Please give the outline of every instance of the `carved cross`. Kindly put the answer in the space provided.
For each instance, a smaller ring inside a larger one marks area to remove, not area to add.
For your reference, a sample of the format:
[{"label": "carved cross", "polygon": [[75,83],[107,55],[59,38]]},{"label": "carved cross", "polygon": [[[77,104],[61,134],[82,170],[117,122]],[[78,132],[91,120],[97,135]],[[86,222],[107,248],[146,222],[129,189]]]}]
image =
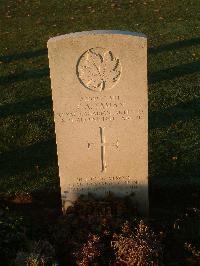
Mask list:
[{"label": "carved cross", "polygon": [[[113,146],[117,148],[119,147],[119,144],[118,139],[115,143],[111,143],[111,144],[106,142],[105,137],[105,128],[99,127],[100,131],[100,138],[101,154],[101,172],[106,172],[106,169],[107,167],[105,153],[106,155],[106,146]],[[96,145],[95,146],[98,144],[92,143],[88,143],[88,150],[92,145]]]}]

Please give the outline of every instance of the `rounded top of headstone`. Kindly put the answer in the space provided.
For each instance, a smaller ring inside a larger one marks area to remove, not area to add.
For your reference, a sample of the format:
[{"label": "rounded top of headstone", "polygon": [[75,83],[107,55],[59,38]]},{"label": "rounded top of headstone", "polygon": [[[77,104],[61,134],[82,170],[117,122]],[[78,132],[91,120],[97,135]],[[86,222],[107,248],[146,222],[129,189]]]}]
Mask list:
[{"label": "rounded top of headstone", "polygon": [[115,30],[94,30],[90,31],[85,31],[72,33],[61,35],[51,38],[50,38],[48,42],[55,41],[60,40],[58,39],[69,38],[73,38],[85,36],[90,35],[124,35],[138,37],[147,38],[147,36],[145,34],[138,32],[125,31]]}]

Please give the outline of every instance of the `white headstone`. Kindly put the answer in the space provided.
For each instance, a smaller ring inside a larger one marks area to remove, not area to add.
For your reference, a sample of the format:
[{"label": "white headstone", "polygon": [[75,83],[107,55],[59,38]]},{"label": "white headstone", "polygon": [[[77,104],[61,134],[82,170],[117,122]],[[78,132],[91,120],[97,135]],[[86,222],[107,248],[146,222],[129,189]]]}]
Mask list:
[{"label": "white headstone", "polygon": [[147,66],[147,39],[143,34],[117,31],[93,31],[68,34],[49,39],[48,45],[55,125],[61,191],[64,210],[75,201],[78,196],[90,192],[99,195],[104,195],[109,192],[122,196],[132,194],[139,211],[144,214],[148,214],[148,127]]}]

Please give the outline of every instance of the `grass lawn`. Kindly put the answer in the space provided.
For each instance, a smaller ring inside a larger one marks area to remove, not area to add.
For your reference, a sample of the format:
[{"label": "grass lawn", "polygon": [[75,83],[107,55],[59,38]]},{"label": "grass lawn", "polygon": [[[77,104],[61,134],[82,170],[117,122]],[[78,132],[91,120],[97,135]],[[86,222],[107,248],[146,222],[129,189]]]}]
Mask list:
[{"label": "grass lawn", "polygon": [[[30,0],[1,0],[0,7],[1,28],[0,59],[0,199],[18,212],[31,213],[29,218],[34,216],[34,208],[42,214],[44,209],[54,209],[59,203],[59,182],[50,83],[47,52],[46,44],[49,38],[54,36],[77,31],[100,29],[115,29],[142,32],[148,36],[148,72],[149,94],[149,164],[150,198],[152,213],[156,215],[165,214],[164,210],[168,208],[171,214],[176,213],[178,206],[182,209],[189,206],[200,207],[200,113],[200,36],[200,26],[199,19],[200,1],[194,0],[152,0],[136,1],[120,0],[116,1],[100,0]],[[27,194],[33,203],[23,207],[19,204],[21,195],[27,200]]]}]

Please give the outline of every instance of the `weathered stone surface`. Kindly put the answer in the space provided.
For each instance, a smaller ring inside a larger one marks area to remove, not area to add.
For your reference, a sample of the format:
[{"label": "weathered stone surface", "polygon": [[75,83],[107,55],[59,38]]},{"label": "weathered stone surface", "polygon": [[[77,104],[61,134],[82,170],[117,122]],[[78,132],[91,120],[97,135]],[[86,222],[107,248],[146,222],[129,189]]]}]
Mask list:
[{"label": "weathered stone surface", "polygon": [[148,213],[148,123],[147,116],[148,112],[147,85],[147,41],[145,36],[137,33],[114,31],[93,31],[69,34],[49,39],[48,45],[55,125],[61,190],[64,210],[76,199],[78,195],[90,192],[100,195],[104,195],[110,191],[122,196],[132,194],[139,209],[144,213]]}]

